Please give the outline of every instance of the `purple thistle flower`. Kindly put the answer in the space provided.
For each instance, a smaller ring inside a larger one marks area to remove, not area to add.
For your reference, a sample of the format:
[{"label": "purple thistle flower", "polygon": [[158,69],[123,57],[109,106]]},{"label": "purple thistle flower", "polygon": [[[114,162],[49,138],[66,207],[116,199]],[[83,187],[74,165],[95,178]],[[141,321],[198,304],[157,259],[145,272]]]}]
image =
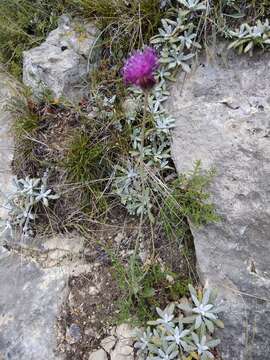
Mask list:
[{"label": "purple thistle flower", "polygon": [[135,52],[132,56],[128,58],[122,70],[122,74],[124,78],[125,84],[132,84],[137,86],[144,90],[151,88],[155,84],[154,71],[159,67],[158,61],[158,57],[155,50],[152,48],[148,47],[142,51]]}]

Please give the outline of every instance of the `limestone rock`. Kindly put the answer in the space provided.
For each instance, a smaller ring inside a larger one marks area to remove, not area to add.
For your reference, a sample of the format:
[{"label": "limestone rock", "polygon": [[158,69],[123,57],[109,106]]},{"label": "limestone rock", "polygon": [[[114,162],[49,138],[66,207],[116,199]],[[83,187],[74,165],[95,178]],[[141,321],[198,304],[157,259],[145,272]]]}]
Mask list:
[{"label": "limestone rock", "polygon": [[98,57],[98,52],[95,46],[98,35],[98,30],[93,24],[75,20],[71,21],[68,16],[62,16],[59,21],[59,25],[57,29],[51,32],[44,43],[37,47],[24,52],[23,69],[23,82],[32,89],[35,97],[41,97],[45,90],[50,90],[55,98],[65,97],[69,100],[76,101],[80,100],[87,92],[87,83],[86,81],[90,71],[94,68]]},{"label": "limestone rock", "polygon": [[11,135],[12,120],[12,116],[8,110],[7,112],[7,107],[11,98],[19,96],[19,87],[15,80],[2,71],[0,65],[0,162],[1,166],[0,179],[1,188],[0,197],[0,218],[3,219],[7,217],[8,210],[5,206],[7,197],[13,189],[12,181],[11,166],[11,162],[13,158],[13,149],[14,145],[12,136]]},{"label": "limestone rock", "polygon": [[114,347],[116,343],[117,339],[113,336],[109,336],[105,338],[101,341],[101,346],[107,353],[111,353],[110,352]]},{"label": "limestone rock", "polygon": [[125,323],[116,327],[116,328],[115,332],[118,339],[128,345],[131,345],[134,341],[135,337],[136,337],[134,328],[132,328],[129,324],[125,324]]},{"label": "limestone rock", "polygon": [[134,353],[133,344],[135,340],[135,329],[133,328],[128,324],[125,324],[125,323],[120,325],[113,329],[111,333],[117,338],[117,342],[114,348],[111,348],[110,355],[111,360],[133,360],[134,358]]},{"label": "limestone rock", "polygon": [[37,359],[44,360],[62,359],[54,353],[56,346],[56,332],[55,328],[56,318],[59,312],[60,307],[67,294],[67,274],[62,268],[40,269],[34,262],[24,261],[20,255],[14,255],[6,251],[0,255],[0,285],[1,289],[0,296],[0,356],[2,355],[4,359],[21,360]]},{"label": "limestone rock", "polygon": [[196,70],[185,80],[181,75],[172,90],[172,99],[168,105],[169,112],[176,118],[176,127],[173,137],[173,144],[172,148],[176,165],[179,173],[191,171],[195,160],[201,160],[204,169],[214,168],[217,173],[209,190],[218,213],[222,219],[219,223],[207,225],[199,229],[192,228],[196,250],[198,267],[202,281],[212,287],[217,287],[224,302],[225,310],[224,316],[225,330],[220,331],[222,356],[223,360],[269,359],[270,350],[270,305],[269,301],[270,287],[270,264],[269,260],[270,246],[270,139],[270,54],[256,55],[252,58],[229,53],[224,62],[225,47],[217,50],[210,61],[202,57]]},{"label": "limestone rock", "polygon": [[99,349],[101,350],[98,350],[94,352],[90,355],[89,360],[107,360],[108,358],[106,353],[103,349]]},{"label": "limestone rock", "polygon": [[134,352],[133,347],[130,346],[120,341],[119,341],[116,346],[114,350],[110,353],[110,356],[111,360],[133,360],[134,358]]}]

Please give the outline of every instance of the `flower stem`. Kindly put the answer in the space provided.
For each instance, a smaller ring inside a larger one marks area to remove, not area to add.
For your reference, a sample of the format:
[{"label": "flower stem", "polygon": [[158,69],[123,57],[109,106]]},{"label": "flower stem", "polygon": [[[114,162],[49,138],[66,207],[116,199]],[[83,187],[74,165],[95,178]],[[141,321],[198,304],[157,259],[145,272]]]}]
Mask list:
[{"label": "flower stem", "polygon": [[140,150],[139,163],[140,175],[141,185],[142,195],[143,207],[140,218],[139,230],[136,241],[134,254],[136,256],[139,246],[139,241],[142,235],[143,217],[144,213],[144,209],[146,197],[145,177],[144,160],[144,148],[145,138],[146,128],[146,124],[148,109],[149,94],[147,90],[144,93],[144,103],[143,116],[141,128],[140,141]]},{"label": "flower stem", "polygon": [[147,118],[148,106],[149,95],[148,91],[145,91],[144,94],[144,101],[143,116],[141,128],[140,141],[141,145],[140,150],[140,157],[139,162],[140,160],[140,166],[141,170],[143,169],[144,151],[145,134],[146,130],[146,122]]}]

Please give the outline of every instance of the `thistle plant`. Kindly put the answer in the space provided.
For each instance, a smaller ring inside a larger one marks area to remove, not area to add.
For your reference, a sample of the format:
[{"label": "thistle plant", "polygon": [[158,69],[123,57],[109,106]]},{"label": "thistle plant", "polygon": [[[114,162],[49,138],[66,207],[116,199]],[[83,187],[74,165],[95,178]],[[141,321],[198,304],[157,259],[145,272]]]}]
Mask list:
[{"label": "thistle plant", "polygon": [[[196,0],[178,0],[178,8],[172,8],[176,18],[163,19],[158,34],[151,39],[152,48],[149,47],[132,55],[125,64],[122,73],[126,84],[130,86],[130,97],[136,105],[132,107],[132,111],[127,112],[126,121],[130,129],[131,137],[131,148],[129,153],[135,164],[137,158],[136,171],[139,176],[131,185],[128,179],[129,187],[122,186],[124,179],[122,170],[116,170],[115,184],[116,192],[120,197],[130,214],[147,214],[151,216],[151,211],[154,207],[152,194],[156,193],[156,189],[145,177],[146,168],[160,178],[169,170],[174,173],[174,169],[171,165],[171,131],[175,125],[175,120],[165,112],[164,103],[170,95],[169,82],[175,80],[175,76],[178,71],[191,72],[190,61],[201,47],[197,40],[197,35],[194,30],[195,26],[191,20],[196,12],[206,10],[205,2]],[[161,1],[161,7],[171,5],[171,1]],[[143,107],[143,118],[140,112]],[[128,159],[128,164],[132,160]]]},{"label": "thistle plant", "polygon": [[[209,305],[209,301],[213,293],[210,289],[206,289],[196,292],[194,288],[190,285],[190,292],[191,298],[190,303],[185,305],[183,310],[182,304],[177,305],[173,304],[168,305],[164,310],[157,308],[157,313],[160,317],[154,321],[149,321],[147,329],[139,331],[137,335],[138,340],[134,345],[142,359],[152,360],[171,359],[178,359],[185,360],[193,358],[195,359],[206,360],[215,359],[211,351],[214,348],[220,343],[220,339],[212,339],[213,331],[210,331],[207,327],[197,326],[197,318],[186,315],[187,310],[191,313],[194,309],[192,304],[195,300],[198,308],[203,303],[208,310],[205,312],[212,310],[211,314],[214,314],[216,320],[217,316],[213,309],[217,309],[216,301]],[[204,300],[200,300],[202,295]],[[181,312],[177,311],[179,308]]]},{"label": "thistle plant", "polygon": [[155,79],[154,74],[155,70],[157,70],[158,66],[158,58],[156,52],[153,48],[148,47],[142,51],[138,51],[131,56],[126,62],[122,71],[123,76],[124,80],[127,85],[134,85],[139,87],[145,92],[153,87],[155,83]]},{"label": "thistle plant", "polygon": [[[153,48],[147,47],[142,51],[138,51],[131,56],[126,62],[122,71],[123,77],[126,85],[134,85],[142,90],[144,98],[144,108],[142,121],[139,128],[134,130],[132,135],[133,147],[139,150],[138,159],[138,166],[140,173],[140,182],[136,181],[136,191],[133,187],[130,192],[132,203],[136,203],[136,212],[142,214],[149,210],[150,203],[148,197],[149,191],[146,187],[145,178],[145,172],[144,168],[145,166],[144,157],[145,153],[144,149],[145,141],[146,124],[147,120],[149,92],[156,82],[154,74],[160,64],[156,52]],[[122,203],[126,202],[130,197],[123,198],[122,196]],[[140,205],[136,200],[141,201]],[[136,195],[134,200],[132,195]]]}]

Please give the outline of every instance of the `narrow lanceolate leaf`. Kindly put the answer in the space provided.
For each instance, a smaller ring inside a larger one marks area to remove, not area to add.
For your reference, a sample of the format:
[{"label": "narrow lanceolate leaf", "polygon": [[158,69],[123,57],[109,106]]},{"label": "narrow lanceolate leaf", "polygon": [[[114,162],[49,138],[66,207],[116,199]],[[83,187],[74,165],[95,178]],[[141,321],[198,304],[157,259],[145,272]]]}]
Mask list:
[{"label": "narrow lanceolate leaf", "polygon": [[211,292],[210,288],[209,290],[208,288],[204,293],[203,297],[202,302],[203,305],[207,305],[208,304]]},{"label": "narrow lanceolate leaf", "polygon": [[202,320],[201,316],[197,316],[195,322],[195,326],[194,324],[195,329],[198,329],[202,324]]},{"label": "narrow lanceolate leaf", "polygon": [[190,316],[188,317],[184,317],[181,321],[185,324],[189,323],[193,323],[195,321],[196,317],[197,316]]},{"label": "narrow lanceolate leaf", "polygon": [[223,321],[222,321],[218,319],[214,321],[215,325],[218,326],[218,327],[223,329],[224,328],[224,324]]},{"label": "narrow lanceolate leaf", "polygon": [[184,71],[188,73],[190,73],[191,69],[189,65],[183,62],[181,62],[181,66]]},{"label": "narrow lanceolate leaf", "polygon": [[177,307],[185,312],[192,312],[192,309],[190,305],[188,304],[178,304]]},{"label": "narrow lanceolate leaf", "polygon": [[206,312],[204,316],[208,318],[208,319],[215,320],[217,319],[217,315],[216,317],[213,313],[207,312],[207,314]]},{"label": "narrow lanceolate leaf", "polygon": [[197,296],[196,291],[192,285],[190,284],[189,283],[188,287],[191,295]]},{"label": "narrow lanceolate leaf", "polygon": [[200,303],[196,295],[191,294],[192,299],[195,305],[198,307],[200,306]]},{"label": "narrow lanceolate leaf", "polygon": [[213,333],[214,331],[214,326],[212,322],[206,319],[204,319],[205,324],[210,333]]},{"label": "narrow lanceolate leaf", "polygon": [[207,344],[208,347],[211,348],[218,346],[220,343],[220,339],[216,339],[209,341]]},{"label": "narrow lanceolate leaf", "polygon": [[156,311],[161,318],[162,318],[164,314],[163,313],[161,309],[157,307],[156,310]]},{"label": "narrow lanceolate leaf", "polygon": [[246,47],[245,46],[244,53],[250,52],[249,51],[253,48],[254,45],[252,41],[250,41]]}]

